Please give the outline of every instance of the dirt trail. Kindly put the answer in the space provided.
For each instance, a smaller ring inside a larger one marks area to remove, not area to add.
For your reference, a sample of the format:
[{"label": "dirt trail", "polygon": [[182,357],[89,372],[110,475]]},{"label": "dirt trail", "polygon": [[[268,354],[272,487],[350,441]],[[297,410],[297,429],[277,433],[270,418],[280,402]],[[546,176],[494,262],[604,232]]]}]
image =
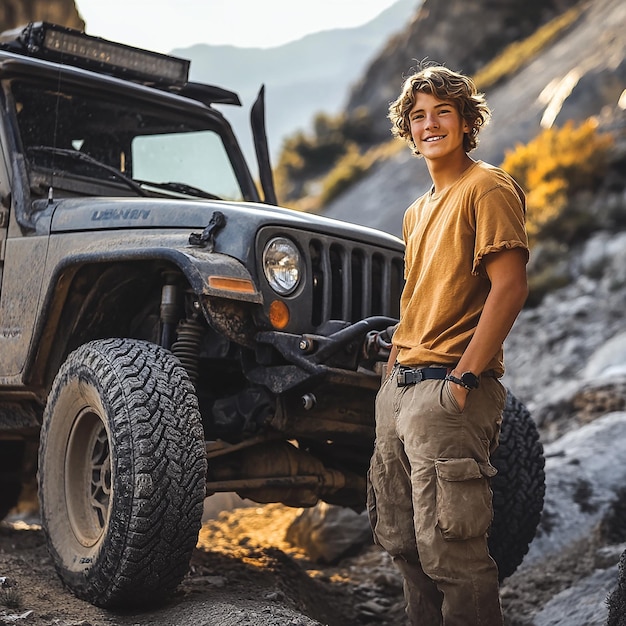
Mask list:
[{"label": "dirt trail", "polygon": [[[0,581],[5,577],[5,583],[0,589],[0,626],[317,626],[321,624],[332,626],[398,626],[404,623],[401,581],[390,559],[373,545],[333,566],[314,565],[284,540],[286,530],[299,510],[271,504],[233,510],[205,523],[191,561],[190,570],[173,597],[142,612],[116,613],[95,607],[76,598],[62,586],[48,555],[42,531],[36,525],[0,523]],[[589,542],[554,560],[548,572],[544,567],[514,575],[503,584],[503,604],[507,626],[528,626],[533,612],[555,593],[570,586],[598,566],[594,556],[598,550],[593,537]]]}]

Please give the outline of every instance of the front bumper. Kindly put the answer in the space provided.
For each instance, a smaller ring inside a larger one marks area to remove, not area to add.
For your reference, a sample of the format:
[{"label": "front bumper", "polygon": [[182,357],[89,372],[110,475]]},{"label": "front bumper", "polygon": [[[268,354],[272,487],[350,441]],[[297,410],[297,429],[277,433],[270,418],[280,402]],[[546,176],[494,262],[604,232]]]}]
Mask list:
[{"label": "front bumper", "polygon": [[[377,355],[367,354],[363,347],[371,343],[366,340],[369,334],[383,330],[396,323],[396,319],[384,316],[373,316],[337,329],[336,324],[329,334],[294,334],[275,331],[267,331],[256,334],[255,361],[244,364],[246,376],[251,382],[262,385],[274,393],[279,394],[316,383],[323,380],[328,383],[358,387],[377,388],[381,378],[373,369],[363,368],[363,364],[372,365]],[[270,355],[278,351],[282,358],[282,363],[276,364]]]}]

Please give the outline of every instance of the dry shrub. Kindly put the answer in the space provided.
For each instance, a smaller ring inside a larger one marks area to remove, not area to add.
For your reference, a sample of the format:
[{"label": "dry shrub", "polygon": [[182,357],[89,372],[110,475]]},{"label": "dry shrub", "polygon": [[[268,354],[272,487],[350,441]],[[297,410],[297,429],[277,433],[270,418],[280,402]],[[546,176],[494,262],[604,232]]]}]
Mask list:
[{"label": "dry shrub", "polygon": [[548,238],[555,238],[562,241],[575,239],[581,229],[586,230],[591,224],[579,215],[581,208],[573,200],[574,196],[581,191],[592,189],[601,181],[606,169],[609,153],[613,143],[611,135],[597,132],[597,122],[593,117],[577,125],[570,121],[560,128],[554,127],[545,130],[528,143],[507,152],[502,167],[514,177],[527,192],[528,211],[527,216],[527,229],[531,243]]},{"label": "dry shrub", "polygon": [[560,36],[578,19],[585,7],[581,4],[570,9],[536,30],[532,35],[521,41],[517,41],[510,44],[496,57],[475,74],[474,79],[480,91],[486,91],[503,80],[512,76],[529,62],[536,58],[544,49]]},{"label": "dry shrub", "polygon": [[0,605],[4,606],[10,609],[18,609],[22,606],[22,602],[21,595],[15,587],[10,587],[6,588],[0,588]]},{"label": "dry shrub", "polygon": [[339,196],[344,191],[350,187],[357,181],[364,176],[368,169],[370,159],[365,156],[361,155],[359,149],[355,144],[351,144],[348,148],[346,152],[324,180],[320,200],[322,206]]},{"label": "dry shrub", "polygon": [[311,193],[311,187],[316,187],[315,181],[325,178],[344,158],[354,161],[354,146],[358,146],[359,152],[364,152],[373,145],[372,125],[368,112],[361,108],[349,115],[345,113],[335,116],[320,112],[314,117],[312,132],[298,131],[284,141],[278,163],[274,173],[278,195],[283,203],[293,204]]}]

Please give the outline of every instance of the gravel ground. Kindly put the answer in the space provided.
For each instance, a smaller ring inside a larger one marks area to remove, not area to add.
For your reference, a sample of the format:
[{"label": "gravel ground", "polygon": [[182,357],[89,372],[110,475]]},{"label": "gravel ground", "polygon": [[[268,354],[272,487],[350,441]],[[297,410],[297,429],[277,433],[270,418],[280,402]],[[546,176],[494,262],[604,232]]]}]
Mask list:
[{"label": "gravel ground", "polygon": [[[0,523],[0,580],[6,579],[0,593],[0,625],[47,626],[109,626],[113,625],[196,626],[313,626],[321,624],[332,626],[357,626],[366,625],[397,626],[404,623],[401,581],[388,557],[373,545],[331,567],[313,564],[284,540],[286,530],[299,510],[273,504],[238,509],[220,514],[217,519],[207,521],[202,528],[189,572],[173,597],[146,612],[116,613],[95,607],[76,598],[62,586],[46,550],[44,536],[36,523]],[[522,568],[503,583],[501,591],[507,626],[531,626],[531,615],[556,594],[572,587],[602,565],[599,561],[601,537],[594,535],[550,563],[550,567]]]}]

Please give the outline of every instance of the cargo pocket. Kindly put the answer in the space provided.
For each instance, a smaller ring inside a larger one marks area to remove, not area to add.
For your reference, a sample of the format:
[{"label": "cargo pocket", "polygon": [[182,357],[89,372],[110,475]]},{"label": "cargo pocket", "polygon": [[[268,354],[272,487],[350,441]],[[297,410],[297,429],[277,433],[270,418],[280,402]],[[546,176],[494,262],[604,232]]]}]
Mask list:
[{"label": "cargo pocket", "polygon": [[444,538],[451,540],[462,540],[484,535],[489,528],[493,517],[492,494],[488,479],[496,474],[497,470],[488,463],[478,463],[474,458],[460,458],[458,459],[439,459],[435,461],[437,480],[437,508],[438,524]]}]

